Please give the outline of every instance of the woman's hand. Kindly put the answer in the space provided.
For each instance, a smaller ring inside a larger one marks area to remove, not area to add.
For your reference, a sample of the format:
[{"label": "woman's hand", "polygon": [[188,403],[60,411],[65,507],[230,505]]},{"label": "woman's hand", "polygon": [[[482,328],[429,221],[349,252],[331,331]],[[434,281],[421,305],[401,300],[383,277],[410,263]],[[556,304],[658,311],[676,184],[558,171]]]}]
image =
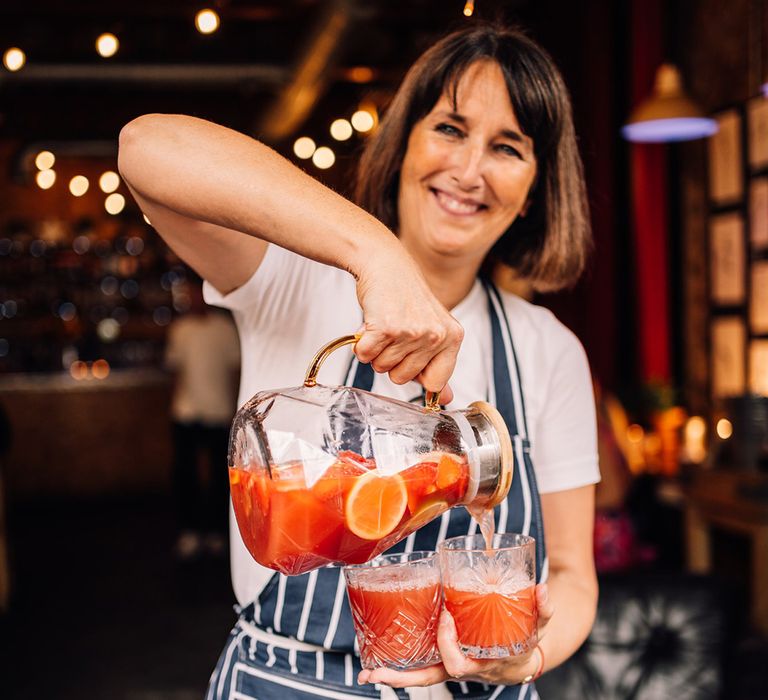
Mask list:
[{"label": "woman's hand", "polygon": [[[453,618],[447,610],[443,609],[439,623],[437,637],[442,663],[437,665],[411,671],[399,671],[383,668],[361,671],[358,677],[358,683],[381,683],[396,688],[433,685],[447,680],[454,681],[476,681],[496,685],[515,685],[537,672],[540,661],[539,654],[532,651],[524,655],[499,659],[472,659],[464,656],[458,644],[456,630]],[[539,617],[538,622],[538,640],[542,640],[548,623],[555,611],[549,598],[546,584],[538,584],[536,590]]]},{"label": "woman's hand", "polygon": [[[458,352],[463,336],[463,329],[432,293],[415,263],[403,249],[379,251],[375,260],[363,268],[357,278],[357,295],[364,314],[364,326],[358,331],[362,334],[354,349],[360,362],[370,363],[376,372],[388,372],[393,383],[404,384],[415,379],[429,391],[441,393],[441,403],[448,403],[452,398],[452,393],[446,385],[454,369]],[[393,238],[393,243],[400,249],[399,244]]]}]

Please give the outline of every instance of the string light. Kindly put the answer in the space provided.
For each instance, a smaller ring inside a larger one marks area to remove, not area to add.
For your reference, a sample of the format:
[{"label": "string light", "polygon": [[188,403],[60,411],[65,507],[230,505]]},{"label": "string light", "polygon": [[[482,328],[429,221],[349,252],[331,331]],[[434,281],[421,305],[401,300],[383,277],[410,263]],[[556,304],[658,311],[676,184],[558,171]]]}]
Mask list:
[{"label": "string light", "polygon": [[109,214],[116,215],[120,213],[124,209],[125,203],[125,198],[120,193],[113,193],[106,198],[104,206],[106,210]]},{"label": "string light", "polygon": [[355,130],[362,132],[367,132],[374,128],[375,122],[374,116],[368,110],[358,110],[351,116],[351,123]]},{"label": "string light", "polygon": [[120,181],[119,175],[112,171],[106,171],[99,177],[99,186],[102,191],[103,192],[108,194],[114,192],[119,187]]},{"label": "string light", "polygon": [[74,196],[79,197],[85,194],[89,188],[89,180],[85,176],[77,175],[72,178],[69,183],[69,191]]},{"label": "string light", "polygon": [[116,36],[111,33],[103,33],[96,39],[96,49],[100,56],[107,58],[114,56],[118,50],[119,46],[119,42]]},{"label": "string light", "polygon": [[26,59],[25,53],[20,49],[16,47],[12,47],[5,51],[3,58],[3,63],[7,70],[14,72],[20,70],[25,65]]},{"label": "string light", "polygon": [[330,133],[333,138],[339,141],[344,141],[349,139],[353,133],[353,128],[349,121],[345,119],[335,119],[330,126]]},{"label": "string light", "polygon": [[474,0],[466,0],[465,5],[463,10],[463,14],[467,17],[473,16],[474,11],[474,4],[475,6]]},{"label": "string light", "polygon": [[55,163],[55,157],[53,153],[49,151],[42,151],[37,154],[35,161],[35,165],[40,171],[47,170],[51,169]]},{"label": "string light", "polygon": [[36,175],[36,182],[39,187],[44,190],[50,189],[54,185],[56,178],[56,172],[50,169],[39,171]]},{"label": "string light", "polygon": [[209,9],[205,9],[198,12],[195,17],[195,25],[198,31],[203,34],[210,34],[216,31],[220,24],[220,19],[218,14],[213,10]]},{"label": "string light", "polygon": [[305,159],[311,158],[316,149],[316,144],[310,137],[300,137],[295,142],[293,146],[293,151],[298,158]]},{"label": "string light", "polygon": [[327,169],[333,166],[335,162],[335,153],[329,148],[324,146],[317,149],[312,156],[312,160],[315,166],[321,169]]}]

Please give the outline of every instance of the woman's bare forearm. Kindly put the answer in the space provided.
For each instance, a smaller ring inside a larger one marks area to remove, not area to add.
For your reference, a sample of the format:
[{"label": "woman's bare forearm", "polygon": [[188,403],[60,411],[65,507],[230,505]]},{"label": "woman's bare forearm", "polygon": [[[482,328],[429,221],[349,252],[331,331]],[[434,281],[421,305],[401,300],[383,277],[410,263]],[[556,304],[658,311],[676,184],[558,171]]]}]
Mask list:
[{"label": "woman's bare forearm", "polygon": [[548,581],[549,596],[554,606],[554,613],[547,627],[546,632],[540,644],[544,651],[545,659],[545,670],[549,670],[567,660],[583,643],[590,633],[595,617],[598,594],[596,579],[586,580],[567,571],[559,572],[551,571]]},{"label": "woman's bare forearm", "polygon": [[382,256],[408,257],[390,231],[373,217],[303,172],[270,148],[242,134],[212,123],[183,115],[145,115],[126,125],[120,135],[119,168],[130,188],[142,198],[167,208],[189,219],[208,223],[237,232],[242,232],[281,246],[315,260],[347,270],[357,277],[369,258],[373,245]]}]

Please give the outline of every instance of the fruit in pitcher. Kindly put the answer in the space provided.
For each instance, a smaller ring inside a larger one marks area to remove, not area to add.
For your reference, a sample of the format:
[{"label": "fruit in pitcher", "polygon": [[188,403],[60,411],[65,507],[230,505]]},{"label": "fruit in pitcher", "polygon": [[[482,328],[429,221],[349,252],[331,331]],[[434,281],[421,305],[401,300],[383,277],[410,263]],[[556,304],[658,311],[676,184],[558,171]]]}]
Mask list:
[{"label": "fruit in pitcher", "polygon": [[346,499],[345,510],[346,525],[352,533],[365,540],[378,540],[391,533],[400,522],[407,507],[408,495],[403,477],[398,474],[382,476],[375,472],[366,472],[356,480]]}]

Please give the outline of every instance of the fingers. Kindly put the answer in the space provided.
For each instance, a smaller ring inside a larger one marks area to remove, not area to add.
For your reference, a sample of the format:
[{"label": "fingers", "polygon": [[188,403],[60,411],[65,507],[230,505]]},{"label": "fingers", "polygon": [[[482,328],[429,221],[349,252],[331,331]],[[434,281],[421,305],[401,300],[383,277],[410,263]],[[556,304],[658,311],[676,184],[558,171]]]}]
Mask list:
[{"label": "fingers", "polygon": [[411,671],[398,671],[386,668],[380,668],[370,671],[363,670],[358,676],[358,683],[381,683],[396,688],[433,685],[447,679],[448,677],[442,665],[437,665]]},{"label": "fingers", "polygon": [[392,381],[397,384],[404,384],[416,378],[429,391],[439,392],[445,387],[454,369],[457,355],[463,336],[463,328],[448,314],[438,323],[422,327],[392,324],[385,327],[374,323],[366,323],[355,346],[355,354],[360,362],[370,363],[374,370],[381,373],[388,372]]},{"label": "fingers", "polygon": [[444,608],[441,613],[437,634],[438,646],[446,673],[453,678],[463,678],[474,674],[480,671],[479,664],[475,661],[465,656],[459,647],[454,619],[450,613]]},{"label": "fingers", "polygon": [[554,606],[548,595],[548,587],[546,583],[536,585],[536,595],[538,611],[538,637],[541,641],[547,624],[552,617],[555,611]]}]

